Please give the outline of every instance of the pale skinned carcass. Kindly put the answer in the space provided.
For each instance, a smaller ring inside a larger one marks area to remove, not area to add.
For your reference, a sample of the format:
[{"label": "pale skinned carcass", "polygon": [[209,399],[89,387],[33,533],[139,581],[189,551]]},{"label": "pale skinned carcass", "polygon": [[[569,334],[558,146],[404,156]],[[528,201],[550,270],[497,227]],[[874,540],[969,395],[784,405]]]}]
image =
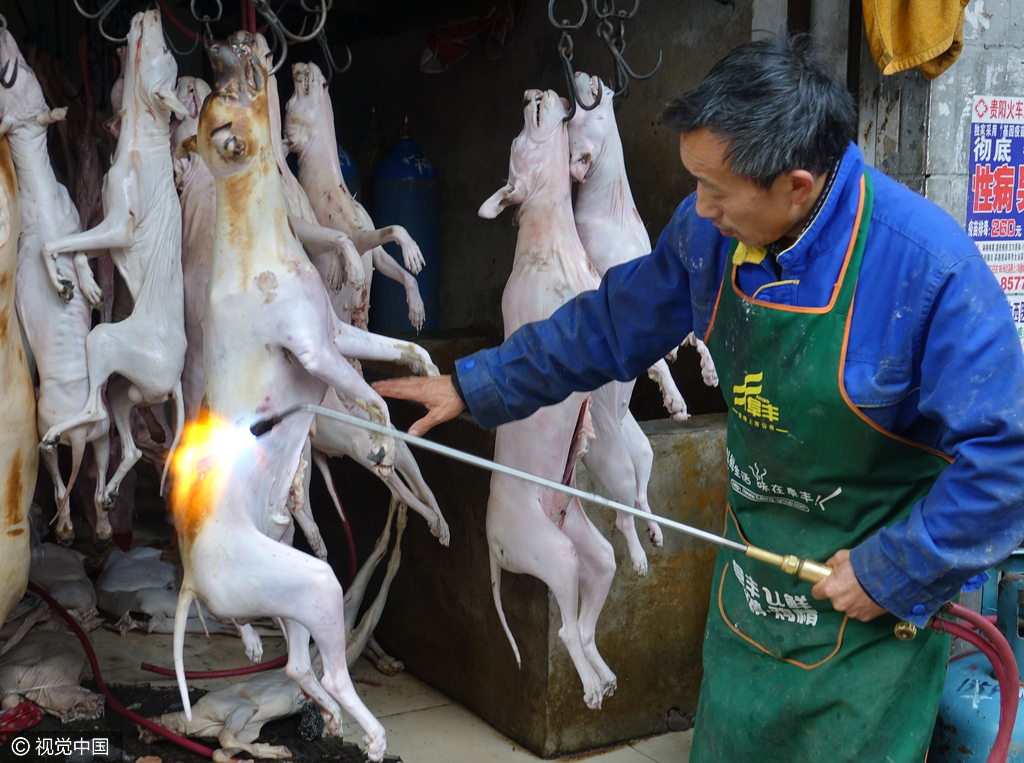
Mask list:
[{"label": "pale skinned carcass", "polygon": [[[273,151],[267,69],[251,43],[234,36],[229,43],[207,44],[216,82],[201,111],[195,148],[215,176],[217,208],[212,266],[204,328],[205,388],[200,424],[189,428],[175,463],[175,486],[172,501],[184,569],[174,634],[175,667],[187,719],[191,717],[182,658],[185,617],[194,597],[203,600],[216,615],[241,621],[264,616],[281,618],[288,638],[289,660],[285,671],[322,709],[330,735],[342,733],[341,706],[354,716],[366,734],[370,759],[381,761],[385,748],[385,731],[357,696],[346,668],[343,591],[327,563],[289,547],[294,510],[305,503],[305,451],[313,417],[310,413],[290,415],[256,440],[247,428],[298,403],[320,403],[329,386],[364,407],[377,422],[389,422],[386,406],[345,357],[408,361],[432,374],[438,373],[422,348],[356,330],[337,319],[321,278],[304,253],[288,214],[280,173]],[[374,437],[373,450],[378,472],[392,469],[394,448],[391,437]],[[310,665],[309,638],[315,639],[324,662],[320,681]]]},{"label": "pale skinned carcass", "polygon": [[[179,439],[184,416],[180,378],[185,354],[184,311],[181,260],[181,211],[174,185],[168,124],[170,112],[188,113],[175,94],[176,62],[164,44],[159,11],[154,9],[134,15],[128,37],[121,132],[103,188],[104,219],[96,228],[46,242],[43,255],[55,262],[61,252],[84,250],[96,253],[108,249],[134,300],[133,312],[121,322],[98,324],[86,339],[89,383],[88,401],[78,414],[51,427],[40,444],[44,451],[52,449],[66,430],[108,420],[102,398],[105,381],[106,398],[121,441],[123,459],[105,489],[104,502],[112,506],[120,482],[142,455],[131,434],[130,415],[133,407],[155,405],[172,398],[176,407],[175,443]],[[53,285],[68,298],[74,286],[60,281],[51,265]]]},{"label": "pale skinned carcass", "polygon": [[[298,155],[298,179],[307,196],[320,224],[347,233],[362,256],[366,280],[364,287],[357,290],[348,285],[331,298],[341,319],[366,329],[371,282],[374,270],[403,285],[406,291],[410,323],[419,330],[425,319],[424,306],[414,274],[421,272],[424,262],[421,252],[404,228],[395,225],[376,230],[368,213],[349,193],[341,171],[335,135],[334,112],[325,78],[316,63],[296,63],[291,67],[295,90],[286,105],[284,133],[289,149]],[[387,242],[399,243],[407,270],[401,267],[382,247]]]},{"label": "pale skinned carcass", "polygon": [[[583,684],[585,704],[595,709],[616,689],[616,677],[600,655],[595,640],[596,626],[616,569],[613,548],[590,521],[577,499],[497,473],[491,479],[486,519],[493,596],[501,622],[519,662],[519,652],[505,618],[500,599],[500,570],[533,575],[548,585],[556,599],[563,619],[559,635],[565,644]],[[525,323],[545,319],[575,295],[597,287],[598,277],[587,259],[574,225],[570,194],[569,157],[564,104],[553,91],[528,90],[524,95],[524,128],[512,144],[508,183],[481,206],[479,216],[494,219],[507,206],[518,205],[515,217],[519,230],[512,271],[501,299],[506,337]],[[552,480],[574,485],[576,461],[594,435],[590,422],[590,394],[574,393],[561,403],[545,407],[523,420],[497,427],[494,461]]]},{"label": "pale skinned carcass", "polygon": [[[37,417],[38,437],[77,414],[86,404],[90,390],[85,341],[91,326],[91,304],[98,307],[103,294],[94,279],[85,252],[70,250],[51,258],[42,253],[47,243],[80,232],[79,214],[66,188],[57,181],[47,150],[47,125],[63,119],[66,109],[49,110],[40,84],[26,62],[9,31],[0,32],[0,57],[17,76],[8,86],[0,87],[0,134],[7,134],[21,192],[21,226],[16,297],[18,316],[36,364],[39,381]],[[54,448],[44,452],[42,458],[53,483],[57,507],[56,536],[61,542],[70,543],[74,535],[70,515],[69,492],[77,478],[87,443],[92,443],[95,458],[103,477],[97,481],[94,498],[97,512],[97,534],[101,540],[110,539],[111,529],[102,503],[109,455],[109,423],[105,418],[62,429],[58,441],[71,446],[71,473],[66,487]],[[61,294],[54,290],[52,278],[61,283]]]},{"label": "pale skinned carcass", "polygon": [[[29,511],[34,491],[38,466],[35,396],[19,329],[14,300],[20,218],[19,195],[16,175],[7,138],[0,135],[0,376],[3,380],[3,393],[0,397],[0,477],[0,576],[0,624],[22,598],[28,581],[31,558],[29,524]],[[12,63],[3,71],[4,58],[0,63],[0,79],[7,81]]]}]

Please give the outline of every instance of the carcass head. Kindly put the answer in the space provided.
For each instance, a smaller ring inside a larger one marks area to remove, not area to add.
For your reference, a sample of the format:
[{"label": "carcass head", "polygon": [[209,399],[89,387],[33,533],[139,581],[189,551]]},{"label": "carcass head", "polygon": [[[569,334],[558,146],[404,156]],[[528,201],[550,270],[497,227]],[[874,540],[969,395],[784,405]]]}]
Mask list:
[{"label": "carcass head", "polygon": [[524,129],[514,140],[511,149],[508,181],[505,186],[484,202],[478,211],[478,215],[483,218],[496,218],[506,206],[521,204],[536,190],[546,185],[546,181],[568,164],[568,148],[567,135],[563,120],[567,112],[567,102],[553,91],[527,90],[524,94]]},{"label": "carcass head", "polygon": [[271,152],[271,135],[267,91],[268,73],[253,45],[251,36],[237,33],[224,43],[207,43],[206,48],[214,74],[213,90],[202,106],[197,133],[196,149],[216,177],[224,177],[235,174],[247,168],[252,161],[268,162],[267,170],[274,162]]},{"label": "carcass head", "polygon": [[185,140],[197,134],[200,110],[207,97],[211,92],[211,87],[202,79],[189,76],[179,78],[175,94],[187,110],[187,114],[176,120],[172,125],[171,144],[176,155]]},{"label": "carcass head", "polygon": [[594,103],[599,92],[602,92],[601,102],[592,110],[577,109],[575,114],[568,124],[570,152],[570,173],[580,183],[584,183],[591,167],[599,158],[609,140],[617,139],[617,129],[613,107],[614,91],[602,82],[601,78],[576,71],[575,82],[581,105],[589,106]]},{"label": "carcass head", "polygon": [[331,125],[330,134],[333,134],[333,113],[326,80],[319,67],[314,63],[293,63],[292,72],[294,84],[294,91],[287,103],[284,130],[285,139],[292,151],[300,153],[317,132],[323,130],[326,116],[331,116]]},{"label": "carcass head", "polygon": [[132,19],[128,35],[124,93],[124,100],[133,98],[145,105],[164,113],[173,112],[182,117],[188,113],[177,97],[174,90],[177,77],[177,64],[171,52],[165,45],[159,10],[155,8],[136,14]]},{"label": "carcass head", "polygon": [[47,105],[39,81],[28,65],[13,36],[7,29],[0,32],[0,135],[16,126],[31,125],[44,126],[64,118],[66,108],[50,110]]}]

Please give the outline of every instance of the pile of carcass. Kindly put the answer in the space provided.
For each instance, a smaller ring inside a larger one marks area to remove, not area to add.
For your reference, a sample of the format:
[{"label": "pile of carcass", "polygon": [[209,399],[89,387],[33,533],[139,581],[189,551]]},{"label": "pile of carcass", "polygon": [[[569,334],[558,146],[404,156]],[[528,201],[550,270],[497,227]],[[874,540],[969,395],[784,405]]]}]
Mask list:
[{"label": "pile of carcass", "polygon": [[[50,699],[29,693],[40,678],[26,669],[44,653],[61,653],[62,687],[76,686],[85,662],[51,621],[45,605],[27,598],[15,609],[29,573],[29,509],[39,449],[54,486],[56,539],[66,546],[74,539],[69,509],[73,490],[89,483],[88,519],[100,544],[130,525],[132,466],[146,456],[171,484],[171,506],[185,576],[177,589],[173,568],[151,548],[110,554],[94,587],[76,554],[52,543],[36,547],[31,575],[85,625],[96,626],[101,609],[121,630],[174,631],[174,661],[185,710],[153,720],[183,733],[219,736],[221,759],[240,749],[263,757],[286,756],[288,749],[255,743],[263,722],[299,710],[306,696],[318,705],[328,734],[341,735],[343,707],[363,728],[370,760],[383,759],[385,731],[356,694],[347,667],[367,647],[385,672],[401,668],[371,637],[401,555],[396,541],[381,590],[360,623],[355,622],[370,575],[387,553],[392,518],[400,542],[408,506],[424,517],[432,534],[447,546],[450,530],[408,447],[387,437],[311,414],[290,415],[258,439],[248,427],[299,403],[316,403],[387,425],[385,401],[361,378],[359,359],[399,361],[418,374],[438,374],[422,347],[366,332],[369,285],[374,268],[407,287],[411,323],[422,325],[423,305],[412,277],[424,264],[416,243],[397,225],[378,230],[344,185],[335,146],[333,109],[324,78],[316,64],[293,65],[294,90],[284,120],[265,39],[239,31],[224,42],[204,41],[215,82],[182,76],[164,43],[159,10],[134,16],[111,99],[117,111],[103,124],[85,87],[86,105],[60,142],[70,153],[61,163],[75,197],[59,182],[47,149],[47,125],[63,125],[68,109],[48,107],[42,55],[31,66],[8,31],[0,32],[0,352],[8,384],[2,400],[5,517],[2,542],[4,644],[0,667],[5,693],[48,703],[61,718],[92,717],[103,708],[93,694],[61,689]],[[524,131],[513,145],[509,184],[480,207],[489,218],[515,203],[521,229],[513,272],[503,299],[506,332],[547,316],[572,295],[595,287],[607,267],[649,253],[650,241],[632,203],[608,90],[599,111],[579,111],[566,128],[562,102],[553,92],[526,91]],[[615,570],[614,554],[577,503],[494,475],[488,507],[487,530],[495,604],[518,658],[500,603],[500,569],[530,573],[550,584],[563,614],[562,636],[582,679],[586,704],[596,709],[615,690],[616,678],[597,651],[594,631]],[[654,454],[628,408],[632,384],[614,383],[498,429],[497,460],[568,484],[581,457],[616,499],[649,511],[646,492]],[[385,533],[346,593],[340,589],[307,499],[313,462],[323,472],[339,513],[325,458],[348,455],[385,481],[393,497]],[[211,696],[192,710],[185,685],[182,652],[185,632],[237,631],[251,660],[262,658],[262,643],[250,621],[271,617],[288,637],[285,670]],[[686,406],[663,361],[651,368],[672,417],[686,419]],[[636,573],[647,574],[647,559],[630,516],[618,518]],[[56,456],[61,443],[71,448],[71,473],[65,483]],[[603,84],[578,73],[579,91],[594,100]],[[291,548],[296,522],[316,556]],[[99,146],[117,136],[104,177]],[[381,248],[390,241],[401,247],[404,269]],[[706,350],[695,338],[709,384],[715,374]],[[285,163],[286,148],[299,154],[298,179]],[[575,213],[570,198],[571,174],[582,184]],[[661,530],[649,521],[648,538],[660,546]],[[39,378],[35,400],[28,369]]]}]

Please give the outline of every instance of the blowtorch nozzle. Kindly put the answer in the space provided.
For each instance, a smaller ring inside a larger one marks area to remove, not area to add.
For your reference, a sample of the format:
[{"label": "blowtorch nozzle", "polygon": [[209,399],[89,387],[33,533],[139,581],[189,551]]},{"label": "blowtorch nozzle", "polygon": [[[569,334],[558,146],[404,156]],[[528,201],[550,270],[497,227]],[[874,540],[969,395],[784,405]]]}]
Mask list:
[{"label": "blowtorch nozzle", "polygon": [[286,412],[272,417],[258,420],[250,426],[250,432],[256,437],[260,437],[268,432],[288,414]]}]

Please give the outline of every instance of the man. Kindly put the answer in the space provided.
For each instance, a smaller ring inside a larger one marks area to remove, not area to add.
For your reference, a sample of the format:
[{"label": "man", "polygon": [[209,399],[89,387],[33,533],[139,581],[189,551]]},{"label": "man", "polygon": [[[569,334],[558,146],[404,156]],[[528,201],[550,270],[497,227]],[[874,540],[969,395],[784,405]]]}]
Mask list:
[{"label": "man", "polygon": [[418,434],[468,408],[485,428],[521,418],[576,391],[635,377],[693,330],[709,343],[729,406],[728,449],[730,484],[724,534],[771,549],[829,561],[833,574],[814,587],[723,548],[719,553],[704,647],[704,673],[691,762],[760,760],[917,762],[925,758],[944,678],[949,639],[925,628],[910,642],[892,636],[899,618],[921,626],[967,579],[1004,559],[1024,539],[1024,362],[1005,297],[972,242],[946,212],[867,166],[855,143],[855,110],[851,94],[800,43],[762,41],[741,46],[716,65],[700,85],[664,109],[662,123],[679,130],[681,163],[697,181],[697,192],[682,202],[651,255],[609,270],[599,289],[568,302],[548,320],[524,326],[499,347],[458,360],[454,377],[383,382],[376,387],[385,395],[422,401],[430,412],[409,431]]}]

